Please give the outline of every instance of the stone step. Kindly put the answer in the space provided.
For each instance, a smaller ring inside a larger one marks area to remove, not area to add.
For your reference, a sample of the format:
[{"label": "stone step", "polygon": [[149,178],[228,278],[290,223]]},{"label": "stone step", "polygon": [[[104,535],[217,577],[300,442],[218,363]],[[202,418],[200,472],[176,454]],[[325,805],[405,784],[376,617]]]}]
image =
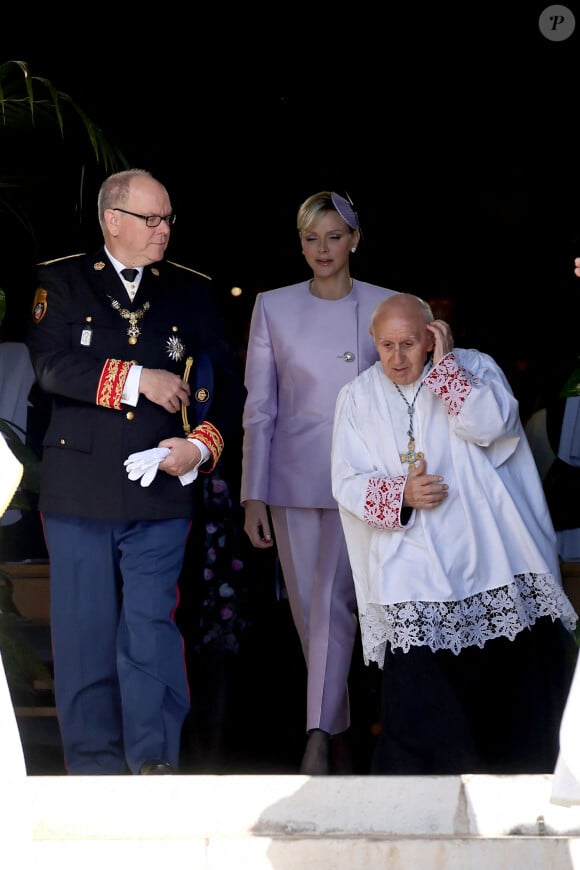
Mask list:
[{"label": "stone step", "polygon": [[118,868],[130,861],[141,870],[147,870],[177,862],[182,866],[218,870],[313,870],[426,867],[441,870],[482,870],[508,868],[545,868],[566,870],[580,866],[580,807],[563,807],[550,804],[551,775],[414,777],[189,776],[179,775],[160,777],[28,777],[24,788],[32,829],[29,858],[43,868],[102,870],[105,861]]}]

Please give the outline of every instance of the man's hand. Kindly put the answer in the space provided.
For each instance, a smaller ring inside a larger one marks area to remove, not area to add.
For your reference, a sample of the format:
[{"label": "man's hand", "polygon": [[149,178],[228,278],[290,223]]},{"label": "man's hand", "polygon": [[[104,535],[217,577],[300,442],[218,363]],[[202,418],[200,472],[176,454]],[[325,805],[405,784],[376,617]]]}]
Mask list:
[{"label": "man's hand", "polygon": [[428,510],[437,507],[448,497],[448,486],[444,482],[444,477],[426,474],[426,459],[421,459],[415,467],[409,469],[403,497],[403,506],[418,509]]},{"label": "man's hand", "polygon": [[454,343],[451,329],[448,323],[442,320],[434,320],[426,326],[427,330],[432,334],[434,339],[433,360],[434,366],[449,352],[453,349]]},{"label": "man's hand", "polygon": [[575,268],[574,272],[577,277],[580,277],[580,257],[576,257],[578,258],[575,258]]},{"label": "man's hand", "polygon": [[174,437],[160,441],[158,447],[169,447],[170,453],[159,465],[159,470],[163,471],[172,476],[180,477],[193,469],[201,459],[201,452],[198,446],[188,439],[184,437]]},{"label": "man's hand", "polygon": [[179,411],[182,403],[187,406],[189,405],[190,387],[181,377],[165,370],[143,368],[140,378],[139,391],[151,401],[161,406],[171,413]]},{"label": "man's hand", "polygon": [[273,547],[273,540],[269,523],[267,509],[265,503],[260,500],[248,500],[244,503],[245,513],[245,518],[244,529],[254,547],[261,548]]}]

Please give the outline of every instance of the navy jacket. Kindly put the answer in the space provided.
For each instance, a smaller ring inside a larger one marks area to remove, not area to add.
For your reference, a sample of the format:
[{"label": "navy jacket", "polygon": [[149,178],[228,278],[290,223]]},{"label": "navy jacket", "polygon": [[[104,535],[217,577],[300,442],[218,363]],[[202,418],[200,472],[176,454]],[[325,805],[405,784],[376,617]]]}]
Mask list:
[{"label": "navy jacket", "polygon": [[[99,403],[106,395],[112,360],[168,370],[184,376],[187,357],[194,358],[189,380],[193,390],[187,417],[193,430],[200,419],[209,421],[223,437],[226,451],[229,437],[237,444],[244,396],[242,377],[237,360],[225,340],[219,308],[212,298],[210,279],[165,260],[145,267],[134,303],[130,303],[123,284],[102,248],[94,255],[79,255],[40,266],[28,344],[39,387],[52,397],[51,417],[43,442],[42,474],[39,507],[41,511],[119,521],[147,520],[193,516],[193,489],[200,481],[184,487],[178,478],[159,472],[148,488],[129,480],[123,462],[130,454],[157,446],[162,439],[185,434],[181,412],[171,414],[141,395],[137,406],[106,407]],[[130,312],[140,333],[135,344],[129,343]],[[215,456],[199,470],[209,472],[219,457]],[[196,382],[203,359],[203,382]]]}]

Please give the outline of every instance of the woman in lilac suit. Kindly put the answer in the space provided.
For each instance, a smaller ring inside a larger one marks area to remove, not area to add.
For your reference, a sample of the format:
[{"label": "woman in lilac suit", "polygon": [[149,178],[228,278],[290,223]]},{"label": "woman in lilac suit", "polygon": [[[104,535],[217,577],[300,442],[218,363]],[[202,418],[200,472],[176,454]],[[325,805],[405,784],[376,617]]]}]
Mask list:
[{"label": "woman in lilac suit", "polygon": [[272,547],[275,539],[294,624],[298,632],[307,667],[307,741],[300,772],[309,775],[348,772],[347,768],[331,769],[331,757],[345,757],[350,719],[348,679],[357,628],[356,601],[351,571],[336,502],[331,493],[330,454],[335,402],[339,389],[378,359],[369,331],[372,312],[379,301],[396,292],[351,278],[348,258],[355,253],[362,236],[353,203],[333,192],[322,191],[309,197],[298,209],[297,224],[302,250],[313,278],[258,294],[252,314],[247,351],[245,381],[247,395],[243,418],[244,430],[241,499],[245,509],[245,531],[255,548]]}]

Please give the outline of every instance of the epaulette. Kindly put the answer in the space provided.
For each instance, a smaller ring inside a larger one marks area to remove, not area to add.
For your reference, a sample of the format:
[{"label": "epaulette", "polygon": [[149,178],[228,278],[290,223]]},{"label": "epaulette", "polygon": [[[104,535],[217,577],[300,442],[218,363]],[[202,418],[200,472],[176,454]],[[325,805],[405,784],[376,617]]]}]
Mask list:
[{"label": "epaulette", "polygon": [[194,269],[172,261],[167,260],[166,262],[169,264],[193,273],[208,280],[213,280],[211,277]]},{"label": "epaulette", "polygon": [[37,266],[45,266],[49,265],[66,260],[83,256],[86,254],[83,251],[82,253],[67,255],[66,256],[38,263]]}]

